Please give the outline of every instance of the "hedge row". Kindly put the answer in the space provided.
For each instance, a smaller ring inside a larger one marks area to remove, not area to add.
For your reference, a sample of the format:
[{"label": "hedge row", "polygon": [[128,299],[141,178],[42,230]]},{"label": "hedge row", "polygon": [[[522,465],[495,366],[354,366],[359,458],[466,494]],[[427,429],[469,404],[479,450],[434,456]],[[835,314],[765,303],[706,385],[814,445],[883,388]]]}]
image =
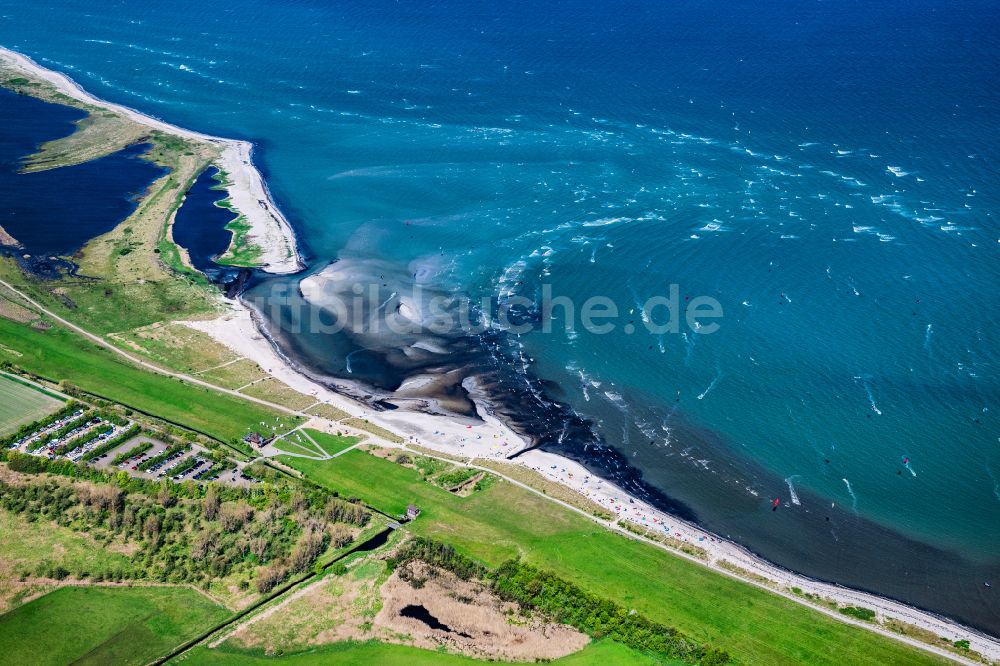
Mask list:
[{"label": "hedge row", "polygon": [[80,460],[86,462],[98,459],[102,457],[134,436],[140,431],[140,427],[135,423],[126,430],[117,436],[110,439],[106,442],[87,453]]},{"label": "hedge row", "polygon": [[153,442],[148,441],[144,441],[115,456],[111,463],[112,466],[118,465],[147,451],[153,447]]}]

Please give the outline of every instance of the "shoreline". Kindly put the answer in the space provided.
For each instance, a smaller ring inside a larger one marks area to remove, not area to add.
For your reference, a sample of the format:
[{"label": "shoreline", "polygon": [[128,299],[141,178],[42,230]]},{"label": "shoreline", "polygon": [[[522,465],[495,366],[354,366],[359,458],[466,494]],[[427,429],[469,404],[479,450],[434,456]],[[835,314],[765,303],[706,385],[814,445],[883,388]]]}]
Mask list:
[{"label": "shoreline", "polygon": [[66,75],[46,68],[25,55],[0,46],[0,58],[22,71],[53,86],[57,91],[79,102],[116,112],[144,127],[189,140],[212,144],[221,150],[214,164],[229,175],[230,181],[226,189],[233,206],[246,218],[252,229],[248,235],[261,250],[260,269],[273,274],[289,274],[298,272],[305,267],[298,250],[296,237],[290,224],[275,204],[261,174],[252,163],[253,146],[250,142],[213,136],[179,127],[120,104],[105,101],[89,93]]},{"label": "shoreline", "polygon": [[[476,407],[483,421],[414,411],[406,408],[381,412],[322,384],[281,354],[250,306],[240,301],[218,320],[180,322],[202,332],[241,355],[257,362],[266,372],[292,388],[375,424],[404,435],[406,441],[444,454],[470,459],[484,459],[525,466],[610,509],[615,516],[609,526],[620,520],[657,531],[705,550],[708,559],[693,558],[723,573],[736,576],[829,614],[829,607],[799,598],[784,588],[794,587],[843,604],[864,606],[875,610],[881,617],[908,623],[952,640],[968,639],[972,649],[991,659],[1000,659],[1000,640],[934,614],[880,596],[814,580],[779,567],[751,553],[746,548],[658,510],[607,481],[599,480],[578,464],[560,456],[536,450],[526,451],[512,461],[509,456],[528,444],[476,401]],[[80,102],[116,111],[147,127],[179,137],[218,145],[222,151],[215,163],[228,173],[232,182],[228,189],[233,205],[251,221],[254,238],[262,244],[263,271],[276,274],[296,273],[303,268],[291,226],[275,206],[260,172],[252,165],[252,143],[215,137],[180,128],[124,106],[109,103],[92,96],[66,76],[44,68],[27,57],[0,46],[0,56]],[[878,625],[838,617],[844,621],[902,638]],[[726,568],[723,562],[747,571],[747,576]],[[962,655],[947,652],[947,657],[963,661]],[[920,642],[921,646],[940,653],[941,649]],[[769,580],[772,584],[760,583],[754,576]],[[427,401],[396,400],[403,403]]]}]

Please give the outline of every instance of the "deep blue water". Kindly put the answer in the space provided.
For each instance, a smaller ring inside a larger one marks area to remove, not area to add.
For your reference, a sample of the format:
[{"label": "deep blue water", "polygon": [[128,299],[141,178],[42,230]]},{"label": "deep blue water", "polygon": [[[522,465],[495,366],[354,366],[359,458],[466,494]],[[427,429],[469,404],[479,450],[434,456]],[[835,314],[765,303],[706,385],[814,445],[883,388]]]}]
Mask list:
[{"label": "deep blue water", "polygon": [[0,173],[0,225],[24,246],[24,252],[35,255],[71,255],[92,238],[112,230],[135,209],[135,200],[162,171],[152,163],[136,158],[145,151],[145,146],[136,146],[85,164],[34,173],[20,173],[23,158],[35,152],[39,144],[68,135],[75,129],[73,123],[85,115],[77,110],[47,103],[0,89]]},{"label": "deep blue water", "polygon": [[[275,195],[301,235],[316,271],[333,261],[407,289],[415,272],[424,285],[450,293],[537,298],[543,283],[578,303],[597,293],[613,298],[627,320],[642,324],[637,304],[678,284],[681,297],[712,296],[725,311],[718,333],[570,335],[536,333],[490,341],[490,350],[542,384],[541,398],[508,376],[498,387],[547,417],[534,425],[550,447],[637,482],[637,473],[706,525],[791,568],[889,594],[1000,632],[1000,429],[998,209],[1000,14],[992,2],[647,2],[330,2],[239,0],[224,6],[184,0],[173,4],[69,1],[0,4],[0,41],[70,74],[95,93],[199,130],[253,139]],[[361,341],[343,336],[285,336],[294,353],[322,371],[392,386],[400,371],[387,371],[385,350],[359,352]],[[452,359],[473,365],[484,350],[463,339],[452,346]],[[592,422],[604,451],[563,417],[574,412]]]},{"label": "deep blue water", "polygon": [[183,204],[177,211],[173,227],[174,241],[187,250],[195,268],[204,272],[215,269],[214,259],[226,251],[232,235],[224,228],[234,217],[230,211],[214,204],[226,197],[225,192],[215,189],[219,182],[213,177],[218,170],[211,168],[200,175],[188,193]]}]

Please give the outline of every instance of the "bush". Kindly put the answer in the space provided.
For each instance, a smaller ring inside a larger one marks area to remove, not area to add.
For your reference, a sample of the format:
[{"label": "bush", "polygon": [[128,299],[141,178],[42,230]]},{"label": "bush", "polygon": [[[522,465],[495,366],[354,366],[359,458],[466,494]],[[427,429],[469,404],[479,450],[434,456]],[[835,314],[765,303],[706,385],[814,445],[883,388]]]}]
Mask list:
[{"label": "bush", "polygon": [[177,444],[170,446],[161,453],[143,462],[138,468],[141,471],[145,471],[163,462],[173,455],[187,450],[191,446],[187,444]]},{"label": "bush", "polygon": [[130,449],[115,456],[111,463],[112,467],[118,465],[128,460],[138,456],[153,448],[153,442],[146,441],[138,444]]},{"label": "bush", "polygon": [[435,478],[435,482],[440,486],[448,489],[456,487],[468,481],[481,472],[473,468],[462,468],[460,467],[441,474]]},{"label": "bush", "polygon": [[875,619],[876,615],[874,610],[863,607],[850,606],[848,607],[840,608],[839,612],[845,615],[866,621],[871,621]]},{"label": "bush", "polygon": [[271,591],[275,587],[285,578],[287,572],[283,567],[277,566],[263,567],[258,569],[255,585],[259,593],[264,594]]},{"label": "bush", "polygon": [[294,572],[304,572],[319,556],[327,547],[330,537],[323,532],[313,531],[302,534],[299,540],[289,559],[291,570]]},{"label": "bush", "polygon": [[693,663],[726,664],[730,658],[727,653],[696,642],[675,628],[654,622],[612,601],[596,597],[573,584],[554,575],[517,561],[509,561],[491,573],[492,589],[503,600],[516,602],[523,608],[535,609],[553,621],[570,625],[594,637],[607,636],[635,649],[652,651]]},{"label": "bush", "polygon": [[371,517],[370,512],[361,506],[333,497],[329,497],[326,501],[324,512],[326,519],[332,522],[342,522],[352,524],[361,527],[367,524]]},{"label": "bush", "polygon": [[96,427],[90,432],[81,437],[78,437],[63,444],[55,449],[54,453],[58,456],[64,455],[73,450],[85,446],[102,435],[107,434],[113,431],[113,426],[109,424]]}]

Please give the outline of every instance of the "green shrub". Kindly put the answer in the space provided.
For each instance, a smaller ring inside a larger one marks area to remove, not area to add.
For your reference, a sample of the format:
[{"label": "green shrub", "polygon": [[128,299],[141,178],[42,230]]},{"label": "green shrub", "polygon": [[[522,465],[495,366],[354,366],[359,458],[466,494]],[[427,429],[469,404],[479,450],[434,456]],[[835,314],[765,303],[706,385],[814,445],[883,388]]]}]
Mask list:
[{"label": "green shrub", "polygon": [[144,441],[129,449],[115,456],[111,463],[113,466],[118,465],[147,451],[153,448],[153,443],[148,441]]},{"label": "green shrub", "polygon": [[112,438],[89,452],[82,457],[80,461],[88,462],[102,457],[112,450],[116,448],[138,433],[140,429],[137,424],[133,424],[130,428],[117,436]]},{"label": "green shrub", "polygon": [[871,621],[875,619],[876,615],[874,610],[863,607],[850,606],[848,607],[840,608],[839,612],[845,615],[866,621]]}]

